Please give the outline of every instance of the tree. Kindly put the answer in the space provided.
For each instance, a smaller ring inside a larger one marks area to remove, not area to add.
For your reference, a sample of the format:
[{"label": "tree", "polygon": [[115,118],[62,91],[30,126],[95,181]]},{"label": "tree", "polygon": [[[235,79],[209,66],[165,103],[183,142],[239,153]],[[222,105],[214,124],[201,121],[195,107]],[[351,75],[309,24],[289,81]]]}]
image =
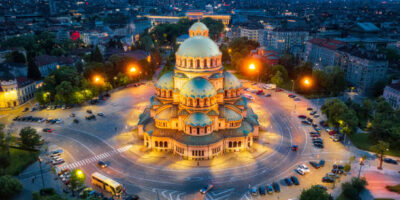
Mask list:
[{"label": "tree", "polygon": [[335,98],[336,99],[329,100],[321,107],[322,113],[326,115],[328,119],[329,120],[327,120],[330,125],[334,126],[337,132],[339,131],[339,126],[346,134],[350,134],[354,132],[356,128],[358,123],[358,119],[356,114],[355,114],[354,110],[350,109],[347,105],[340,100]]},{"label": "tree", "polygon": [[19,181],[19,180],[9,175],[5,175],[0,177],[0,186],[1,184],[0,191],[0,199],[9,199],[20,192],[21,192],[22,188],[22,184]]},{"label": "tree", "polygon": [[300,196],[300,200],[330,200],[331,198],[329,194],[323,189],[320,187],[314,185],[310,188],[302,191],[301,195]]},{"label": "tree", "polygon": [[327,77],[327,83],[326,88],[329,93],[334,96],[340,95],[338,94],[343,91],[344,91],[346,87],[346,83],[345,74],[341,68],[337,66],[328,66],[327,69],[328,73],[326,79]]},{"label": "tree", "polygon": [[56,87],[56,100],[65,104],[70,104],[72,99],[72,95],[74,90],[74,88],[71,83],[72,82],[67,81],[63,81],[58,85]]},{"label": "tree", "polygon": [[35,147],[40,144],[40,140],[41,136],[37,134],[37,133],[36,129],[29,127],[25,127],[23,128],[22,128],[19,134],[21,139],[22,145],[27,148],[33,149]]},{"label": "tree", "polygon": [[200,21],[203,22],[209,29],[209,34],[210,38],[217,39],[221,33],[222,33],[224,29],[224,25],[221,20],[215,20],[211,18],[207,17],[205,18],[204,18]]},{"label": "tree", "polygon": [[70,180],[70,184],[72,192],[73,196],[75,191],[75,190],[83,185],[85,181],[85,175],[82,170],[78,169],[74,169],[73,171],[72,169]]},{"label": "tree", "polygon": [[[5,169],[9,164],[9,151],[7,143],[7,137],[4,131],[5,126],[4,124],[0,124],[0,169]],[[0,172],[0,176],[2,174],[1,170]]]},{"label": "tree", "polygon": [[6,55],[6,59],[8,62],[19,63],[25,63],[26,61],[25,55],[24,54],[19,52],[20,51],[12,51],[11,53]]},{"label": "tree", "polygon": [[271,79],[271,83],[275,84],[280,87],[284,83],[284,79],[282,77],[282,73],[279,71],[277,71],[273,77]]},{"label": "tree", "polygon": [[354,188],[350,182],[345,182],[347,183],[343,183],[342,186],[343,195],[347,198],[350,199],[359,199],[358,197],[358,193],[356,188]]},{"label": "tree", "polygon": [[348,163],[347,162],[344,166],[344,170],[345,172],[349,172],[351,169],[351,165]]},{"label": "tree", "polygon": [[35,62],[35,58],[36,54],[34,52],[30,51],[29,53],[28,51],[28,70],[27,74],[28,78],[30,78],[34,80],[40,80],[42,77],[38,67]]},{"label": "tree", "polygon": [[92,51],[91,56],[91,61],[96,62],[100,62],[101,64],[104,60],[99,48],[98,47],[97,45],[94,51]]},{"label": "tree", "polygon": [[386,151],[388,151],[389,147],[389,144],[381,140],[377,142],[377,144],[371,147],[371,150],[378,154],[379,155],[380,163],[378,167],[378,169],[382,169],[383,158]]}]

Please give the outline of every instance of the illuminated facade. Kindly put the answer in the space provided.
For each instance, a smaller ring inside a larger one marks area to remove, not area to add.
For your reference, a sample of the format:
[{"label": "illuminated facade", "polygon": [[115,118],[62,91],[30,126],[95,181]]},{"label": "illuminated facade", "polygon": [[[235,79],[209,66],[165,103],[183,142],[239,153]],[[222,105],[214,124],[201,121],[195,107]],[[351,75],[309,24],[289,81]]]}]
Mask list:
[{"label": "illuminated facade", "polygon": [[20,105],[33,98],[34,94],[35,91],[37,86],[36,83],[26,78],[21,77],[14,79],[5,81],[5,80],[0,82],[0,109],[9,108],[15,107]]},{"label": "illuminated facade", "polygon": [[247,99],[242,96],[242,86],[239,80],[232,74],[224,70],[221,61],[222,54],[215,42],[208,37],[208,28],[200,21],[191,26],[189,33],[190,37],[181,44],[176,54],[176,64],[174,70],[161,76],[155,85],[156,93],[150,100],[150,105],[139,118],[138,127],[139,136],[143,136],[145,147],[160,151],[168,151],[188,159],[209,159],[229,151],[238,151],[245,150],[251,147],[253,143],[253,137],[257,137],[259,128],[258,117],[247,104]]}]

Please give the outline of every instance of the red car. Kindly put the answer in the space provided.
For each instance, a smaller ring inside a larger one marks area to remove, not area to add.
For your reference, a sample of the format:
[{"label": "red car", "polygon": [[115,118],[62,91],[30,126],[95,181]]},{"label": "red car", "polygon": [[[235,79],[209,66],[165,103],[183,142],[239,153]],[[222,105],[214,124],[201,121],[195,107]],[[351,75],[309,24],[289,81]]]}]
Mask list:
[{"label": "red car", "polygon": [[50,128],[49,128],[44,128],[43,131],[44,132],[50,133],[54,130]]},{"label": "red car", "polygon": [[263,94],[263,90],[259,90],[259,92],[258,90],[256,94],[259,95]]},{"label": "red car", "polygon": [[279,88],[276,88],[276,92],[282,92],[283,90]]},{"label": "red car", "polygon": [[292,151],[297,151],[298,150],[298,146],[296,145],[294,145],[291,147]]},{"label": "red car", "polygon": [[332,129],[329,133],[329,135],[335,135],[337,133],[333,130]]}]

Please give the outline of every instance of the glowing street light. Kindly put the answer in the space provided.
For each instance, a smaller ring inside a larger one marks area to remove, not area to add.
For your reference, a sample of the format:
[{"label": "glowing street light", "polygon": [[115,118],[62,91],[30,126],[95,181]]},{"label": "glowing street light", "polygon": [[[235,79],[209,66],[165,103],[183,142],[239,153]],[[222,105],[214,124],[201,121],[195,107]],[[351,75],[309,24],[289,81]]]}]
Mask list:
[{"label": "glowing street light", "polygon": [[93,77],[93,81],[95,84],[99,84],[102,83],[103,80],[101,76],[97,75]]},{"label": "glowing street light", "polygon": [[84,175],[82,170],[78,169],[77,171],[76,169],[76,175],[78,178],[82,178]]},{"label": "glowing street light", "polygon": [[311,84],[311,80],[309,78],[305,78],[303,82],[305,86],[310,86]]},{"label": "glowing street light", "polygon": [[129,73],[135,73],[137,71],[136,67],[131,67],[129,71],[131,72]]},{"label": "glowing street light", "polygon": [[254,64],[252,62],[249,66],[250,71],[251,70],[255,70],[256,68]]}]

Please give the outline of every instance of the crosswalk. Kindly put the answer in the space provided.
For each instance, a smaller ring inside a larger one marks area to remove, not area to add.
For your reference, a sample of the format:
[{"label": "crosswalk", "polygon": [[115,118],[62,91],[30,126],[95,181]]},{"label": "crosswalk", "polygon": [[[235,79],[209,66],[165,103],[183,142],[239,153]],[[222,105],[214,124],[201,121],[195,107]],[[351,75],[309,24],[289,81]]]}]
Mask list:
[{"label": "crosswalk", "polygon": [[232,195],[235,189],[234,188],[230,188],[222,191],[212,191],[207,193],[205,199],[206,200],[227,200],[232,199],[231,195]]},{"label": "crosswalk", "polygon": [[127,145],[125,146],[120,148],[107,152],[82,160],[68,164],[65,164],[59,167],[60,170],[67,169],[73,169],[101,160],[112,156],[116,154],[124,152],[128,150],[133,146],[131,145]]}]

